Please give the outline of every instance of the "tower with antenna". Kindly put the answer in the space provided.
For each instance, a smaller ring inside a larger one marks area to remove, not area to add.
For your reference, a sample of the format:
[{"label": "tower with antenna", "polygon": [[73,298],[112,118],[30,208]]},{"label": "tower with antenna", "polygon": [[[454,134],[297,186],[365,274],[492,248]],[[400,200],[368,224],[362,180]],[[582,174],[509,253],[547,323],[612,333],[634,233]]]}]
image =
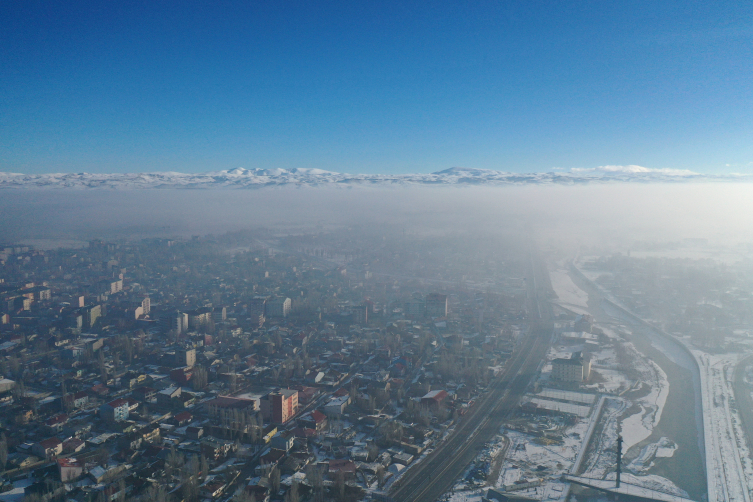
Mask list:
[{"label": "tower with antenna", "polygon": [[619,488],[621,483],[621,475],[622,453],[622,449],[623,439],[621,435],[618,435],[616,452],[617,456],[616,471],[616,488]]}]

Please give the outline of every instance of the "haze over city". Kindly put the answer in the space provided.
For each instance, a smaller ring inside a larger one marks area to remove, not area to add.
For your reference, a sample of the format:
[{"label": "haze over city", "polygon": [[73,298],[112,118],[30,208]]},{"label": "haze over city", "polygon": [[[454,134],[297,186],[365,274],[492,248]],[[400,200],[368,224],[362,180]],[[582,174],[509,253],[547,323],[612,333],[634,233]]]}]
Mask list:
[{"label": "haze over city", "polygon": [[750,502],[753,482],[753,78],[753,5],[749,2],[259,2],[27,2],[0,2],[0,334],[0,502],[605,502]]}]

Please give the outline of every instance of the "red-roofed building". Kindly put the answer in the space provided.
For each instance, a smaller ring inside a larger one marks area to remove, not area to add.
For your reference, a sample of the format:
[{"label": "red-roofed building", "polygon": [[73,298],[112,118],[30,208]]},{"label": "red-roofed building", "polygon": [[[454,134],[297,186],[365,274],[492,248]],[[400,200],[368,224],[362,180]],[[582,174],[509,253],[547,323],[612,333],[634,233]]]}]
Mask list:
[{"label": "red-roofed building", "polygon": [[47,427],[55,433],[59,432],[68,421],[69,418],[67,414],[58,414],[45,421],[45,426]]},{"label": "red-roofed building", "polygon": [[66,483],[79,477],[83,474],[85,466],[84,463],[74,458],[65,458],[63,459],[58,459],[57,461],[60,480],[64,483]]},{"label": "red-roofed building", "polygon": [[90,391],[91,392],[98,396],[105,396],[109,395],[110,391],[110,389],[105,385],[100,383],[95,385],[89,389]]},{"label": "red-roofed building", "polygon": [[300,385],[291,387],[299,391],[298,399],[299,403],[305,406],[311,402],[318,397],[321,392],[318,388]]},{"label": "red-roofed building", "polygon": [[344,388],[341,388],[339,389],[333,393],[333,397],[338,397],[349,396],[349,391]]},{"label": "red-roofed building", "polygon": [[32,452],[37,456],[48,460],[52,460],[62,453],[63,448],[63,444],[61,440],[55,437],[53,437],[37,443],[32,446]]},{"label": "red-roofed building", "polygon": [[85,441],[75,437],[73,437],[68,439],[63,442],[63,453],[75,453],[81,450],[85,447]]},{"label": "red-roofed building", "polygon": [[99,409],[101,418],[106,421],[115,422],[123,421],[128,419],[130,411],[129,400],[121,398],[102,405]]},{"label": "red-roofed building", "polygon": [[191,379],[193,375],[193,368],[189,367],[184,367],[180,368],[177,368],[170,371],[170,379],[180,385],[186,385]]},{"label": "red-roofed building", "polygon": [[328,473],[331,478],[335,478],[338,472],[342,472],[347,480],[355,476],[356,469],[356,465],[353,461],[346,459],[334,459],[329,461],[329,466]]},{"label": "red-roofed building", "polygon": [[448,397],[448,393],[444,390],[434,390],[431,391],[421,398],[421,403],[427,406],[432,407],[437,407]]},{"label": "red-roofed building", "polygon": [[175,425],[179,427],[189,424],[193,420],[193,416],[189,411],[184,411],[175,415],[172,420]]},{"label": "red-roofed building", "polygon": [[64,398],[65,404],[71,406],[75,408],[83,408],[87,404],[89,400],[89,396],[87,392],[83,391],[79,391],[74,394],[67,394]]},{"label": "red-roofed building", "polygon": [[327,417],[321,411],[315,410],[311,412],[304,415],[298,419],[298,422],[302,427],[314,429],[317,432],[321,432],[326,428],[327,422]]}]

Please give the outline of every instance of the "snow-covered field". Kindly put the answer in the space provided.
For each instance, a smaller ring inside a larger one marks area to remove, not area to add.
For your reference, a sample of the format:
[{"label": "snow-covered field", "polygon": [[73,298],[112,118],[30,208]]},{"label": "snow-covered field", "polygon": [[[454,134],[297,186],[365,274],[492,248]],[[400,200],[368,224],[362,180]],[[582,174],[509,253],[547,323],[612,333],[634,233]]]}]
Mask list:
[{"label": "snow-covered field", "polygon": [[564,268],[550,271],[551,284],[559,299],[558,303],[565,308],[579,314],[587,314],[588,302],[588,294],[576,286]]},{"label": "snow-covered field", "polygon": [[634,350],[637,355],[633,369],[641,375],[636,385],[640,388],[650,387],[650,391],[644,396],[633,400],[634,404],[640,407],[640,411],[622,420],[621,426],[624,443],[623,447],[625,452],[635,445],[647,439],[658,424],[669,392],[669,383],[665,372],[655,363],[640,353],[630,344],[625,344]]},{"label": "snow-covered field", "polygon": [[539,478],[543,480],[541,486],[515,493],[544,500],[560,500],[567,485],[559,481],[560,475],[569,473],[583,445],[583,441],[586,436],[590,420],[587,418],[578,420],[576,424],[562,431],[563,444],[554,444],[550,445],[538,444],[533,436],[515,431],[507,431],[506,435],[511,442],[499,477],[496,481],[489,479],[489,483],[499,488],[512,485],[521,479],[530,480]]}]

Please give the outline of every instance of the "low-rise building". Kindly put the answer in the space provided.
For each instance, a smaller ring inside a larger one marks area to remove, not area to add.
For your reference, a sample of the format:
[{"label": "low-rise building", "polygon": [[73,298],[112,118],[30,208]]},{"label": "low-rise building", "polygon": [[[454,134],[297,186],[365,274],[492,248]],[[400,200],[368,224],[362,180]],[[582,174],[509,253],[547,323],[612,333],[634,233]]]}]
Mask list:
[{"label": "low-rise building", "polygon": [[340,417],[344,412],[346,408],[350,402],[350,397],[348,394],[343,396],[333,398],[325,404],[324,408],[324,414],[330,417]]},{"label": "low-rise building", "polygon": [[157,403],[161,406],[170,407],[175,403],[174,399],[181,397],[181,387],[169,387],[162,390],[157,393]]},{"label": "low-rise building", "polygon": [[129,400],[120,398],[104,404],[99,408],[100,416],[103,420],[111,422],[120,422],[128,419],[130,412]]},{"label": "low-rise building", "polygon": [[32,452],[37,456],[44,459],[51,460],[55,458],[63,452],[63,443],[58,437],[53,437],[34,444],[32,447]]},{"label": "low-rise building", "polygon": [[75,458],[65,458],[57,460],[59,477],[63,484],[78,478],[83,474],[85,467],[85,463]]},{"label": "low-rise building", "polygon": [[586,381],[590,378],[591,362],[587,357],[582,356],[580,352],[576,352],[569,358],[557,358],[552,361],[552,379],[565,382],[581,382]]}]

